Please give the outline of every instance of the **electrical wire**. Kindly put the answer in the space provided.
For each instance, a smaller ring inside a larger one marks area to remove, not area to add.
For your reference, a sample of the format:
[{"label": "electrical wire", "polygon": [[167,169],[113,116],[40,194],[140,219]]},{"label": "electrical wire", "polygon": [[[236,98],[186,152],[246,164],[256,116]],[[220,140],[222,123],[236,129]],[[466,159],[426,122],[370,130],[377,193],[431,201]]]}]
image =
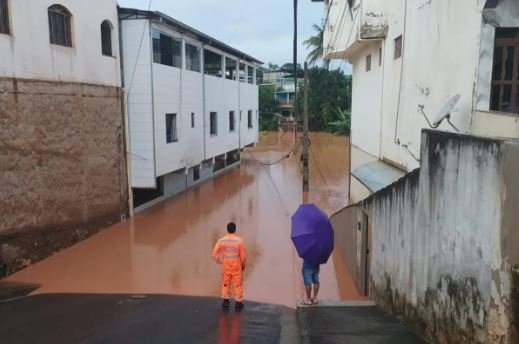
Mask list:
[{"label": "electrical wire", "polygon": [[[138,64],[138,62],[143,43],[146,30],[147,20],[145,20],[143,26],[141,37],[138,50],[137,53],[134,67],[132,73],[132,75],[128,89],[127,95],[128,101],[130,96],[130,95],[133,84],[136,71]],[[149,12],[151,9],[152,4],[153,0],[149,0],[148,7],[147,11]]]}]

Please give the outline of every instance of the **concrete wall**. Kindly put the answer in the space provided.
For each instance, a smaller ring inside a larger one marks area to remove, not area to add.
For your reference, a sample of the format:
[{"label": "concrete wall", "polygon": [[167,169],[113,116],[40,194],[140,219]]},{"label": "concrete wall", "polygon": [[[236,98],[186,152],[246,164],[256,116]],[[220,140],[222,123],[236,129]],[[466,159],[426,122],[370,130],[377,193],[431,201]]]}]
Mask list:
[{"label": "concrete wall", "polygon": [[513,226],[519,188],[516,178],[519,142],[493,140],[424,130],[422,145],[422,167],[405,178],[362,202],[369,215],[372,226],[371,296],[385,310],[403,317],[435,343],[512,343],[516,339],[518,305],[512,296],[517,292],[517,260],[517,226]]},{"label": "concrete wall", "polygon": [[103,227],[119,221],[127,212],[127,185],[124,155],[120,88],[116,87],[61,82],[0,78],[0,116],[2,123],[0,127],[0,179],[1,183],[0,206],[0,275],[12,272],[47,256],[91,235]]},{"label": "concrete wall", "polygon": [[[152,59],[151,50],[151,36],[150,25],[147,20],[129,20],[121,22],[122,39],[123,64],[125,87],[127,94],[127,104],[129,123],[129,149],[131,160],[131,185],[135,187],[156,188],[155,144],[154,135],[152,73],[151,63]],[[139,43],[142,36],[142,45]]]},{"label": "concrete wall", "polygon": [[[0,34],[0,77],[10,77],[34,79],[70,81],[115,86],[120,86],[120,75],[117,4],[116,0],[91,0],[87,1],[65,0],[56,1],[52,0],[9,0],[12,35]],[[72,15],[73,47],[69,48],[50,44],[49,36],[48,7],[55,4],[59,4],[67,8]],[[101,23],[105,20],[109,20],[113,27],[112,42],[113,53],[114,57],[102,55],[101,44]]]}]

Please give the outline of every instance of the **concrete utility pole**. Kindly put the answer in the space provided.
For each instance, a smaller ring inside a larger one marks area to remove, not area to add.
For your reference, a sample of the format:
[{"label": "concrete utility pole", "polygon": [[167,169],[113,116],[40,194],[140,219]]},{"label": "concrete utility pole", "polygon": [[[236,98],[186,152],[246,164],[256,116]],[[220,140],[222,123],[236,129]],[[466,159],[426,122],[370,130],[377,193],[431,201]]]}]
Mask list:
[{"label": "concrete utility pole", "polygon": [[297,146],[297,133],[298,120],[297,97],[297,71],[298,73],[297,66],[297,56],[298,22],[297,13],[298,15],[298,0],[294,0],[294,31],[293,54],[293,59],[294,81],[295,88],[294,97],[294,125],[295,143]]},{"label": "concrete utility pole", "polygon": [[303,124],[304,128],[303,139],[303,154],[302,158],[303,166],[303,192],[309,192],[309,148],[310,144],[308,126],[308,94],[309,90],[308,75],[308,65],[306,61],[304,67],[304,105]]}]

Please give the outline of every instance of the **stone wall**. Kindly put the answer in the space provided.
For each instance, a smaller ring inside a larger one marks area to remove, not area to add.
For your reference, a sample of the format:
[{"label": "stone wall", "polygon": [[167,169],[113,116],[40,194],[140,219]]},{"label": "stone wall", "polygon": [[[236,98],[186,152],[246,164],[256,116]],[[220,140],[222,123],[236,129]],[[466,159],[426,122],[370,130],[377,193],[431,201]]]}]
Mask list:
[{"label": "stone wall", "polygon": [[121,216],[127,213],[127,185],[122,124],[121,93],[119,88],[73,83],[0,78],[0,275],[8,274],[88,237],[100,229],[120,220]]},{"label": "stone wall", "polygon": [[515,219],[519,192],[517,173],[519,166],[519,146],[517,142],[485,139],[425,130],[422,136],[421,168],[364,201],[363,206],[372,224],[371,297],[385,310],[404,319],[434,343],[517,343],[517,274],[519,235]]}]

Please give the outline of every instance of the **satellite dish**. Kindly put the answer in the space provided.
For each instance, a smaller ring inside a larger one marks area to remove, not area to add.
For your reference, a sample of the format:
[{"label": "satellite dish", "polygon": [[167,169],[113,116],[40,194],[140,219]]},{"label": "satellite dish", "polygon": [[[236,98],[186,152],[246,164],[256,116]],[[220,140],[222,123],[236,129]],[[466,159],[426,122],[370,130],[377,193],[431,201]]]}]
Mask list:
[{"label": "satellite dish", "polygon": [[460,101],[461,97],[459,94],[451,98],[444,106],[440,111],[436,117],[433,123],[432,122],[433,126],[438,127],[445,119],[449,120],[451,116],[452,112],[456,112],[455,108],[457,104]]},{"label": "satellite dish", "polygon": [[450,125],[458,132],[460,132],[454,125],[450,120],[452,113],[457,111],[455,108],[462,97],[458,94],[450,99],[443,107],[437,115],[432,123],[429,120],[424,111],[424,106],[419,104],[419,109],[422,113],[426,119],[430,127],[435,129],[439,127],[444,120],[447,120]]}]

